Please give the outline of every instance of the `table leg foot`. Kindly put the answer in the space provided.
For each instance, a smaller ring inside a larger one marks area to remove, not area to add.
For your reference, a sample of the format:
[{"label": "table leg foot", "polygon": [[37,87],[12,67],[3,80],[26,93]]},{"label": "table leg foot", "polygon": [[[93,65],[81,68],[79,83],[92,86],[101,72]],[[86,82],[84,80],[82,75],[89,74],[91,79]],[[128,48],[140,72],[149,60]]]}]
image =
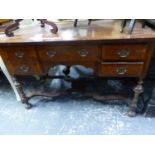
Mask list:
[{"label": "table leg foot", "polygon": [[26,103],[25,106],[26,109],[31,109],[33,107],[32,104],[28,103]]},{"label": "table leg foot", "polygon": [[138,99],[140,94],[143,93],[144,90],[142,85],[143,83],[143,81],[141,80],[139,80],[137,86],[133,89],[134,93],[134,96],[129,105],[129,110],[128,114],[131,118],[132,117],[136,116],[136,110]]},{"label": "table leg foot", "polygon": [[136,116],[136,112],[134,111],[129,110],[128,115],[130,117],[135,117]]}]

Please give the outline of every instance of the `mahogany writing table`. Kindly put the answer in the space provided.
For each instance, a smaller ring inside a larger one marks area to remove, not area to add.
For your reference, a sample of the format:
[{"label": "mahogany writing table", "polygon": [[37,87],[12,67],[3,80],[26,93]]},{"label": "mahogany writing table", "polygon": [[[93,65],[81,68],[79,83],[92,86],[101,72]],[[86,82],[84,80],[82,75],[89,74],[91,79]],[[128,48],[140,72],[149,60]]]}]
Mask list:
[{"label": "mahogany writing table", "polygon": [[152,56],[153,46],[155,42],[155,32],[149,28],[141,29],[141,24],[137,23],[132,34],[130,36],[125,29],[124,33],[120,33],[120,20],[103,20],[94,22],[89,26],[86,24],[79,23],[78,27],[73,27],[73,23],[57,23],[59,30],[57,34],[50,34],[48,27],[41,29],[39,24],[23,26],[23,28],[16,31],[14,37],[8,37],[4,35],[0,35],[0,67],[8,79],[16,95],[17,99],[25,104],[29,109],[32,105],[27,101],[29,99],[23,91],[22,86],[18,80],[18,76],[46,76],[50,68],[56,65],[67,65],[66,72],[65,70],[66,76],[69,72],[70,66],[75,65],[81,65],[93,69],[97,76],[104,77],[135,77],[138,82],[134,89],[133,88],[134,94],[129,106],[129,116],[135,116],[136,112],[135,111],[139,95],[143,92],[143,80],[147,72],[150,62]]}]

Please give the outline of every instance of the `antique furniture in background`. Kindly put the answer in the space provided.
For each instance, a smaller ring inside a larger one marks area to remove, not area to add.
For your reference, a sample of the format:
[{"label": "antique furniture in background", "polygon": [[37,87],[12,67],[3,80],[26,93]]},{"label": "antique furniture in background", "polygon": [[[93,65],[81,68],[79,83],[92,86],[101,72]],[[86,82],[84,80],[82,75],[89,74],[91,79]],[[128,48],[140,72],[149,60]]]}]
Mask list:
[{"label": "antique furniture in background", "polygon": [[[88,25],[90,25],[92,21],[102,20],[104,19],[88,19]],[[74,22],[74,27],[77,27],[78,19],[75,19]]]},{"label": "antique furniture in background", "polygon": [[11,32],[19,28],[19,22],[22,20],[18,19],[14,19],[16,20],[10,19],[0,19],[0,29],[3,29],[5,34],[9,37],[13,36],[13,32]]},{"label": "antique furniture in background", "polygon": [[[142,24],[142,28],[144,28],[146,25],[154,29],[155,29],[155,19],[143,19],[141,20]],[[136,23],[137,20],[135,19],[131,19],[129,23],[128,29],[128,33],[131,34],[132,34],[132,32]],[[120,32],[123,32],[127,22],[127,19],[123,19],[121,23],[121,27]]]},{"label": "antique furniture in background", "polygon": [[[13,31],[19,28],[20,22],[21,21],[24,19],[13,19],[15,20],[11,19],[0,19],[0,29],[4,29],[4,34],[5,32],[6,36],[11,37],[15,36],[14,35],[12,31]],[[58,28],[56,24],[54,22],[50,21],[49,21],[46,19],[37,19],[40,21],[41,25],[41,27],[45,27],[45,24],[50,25],[52,27],[51,32],[55,34],[58,32]]]},{"label": "antique furniture in background", "polygon": [[[96,75],[102,77],[117,77],[115,78],[133,77],[138,80],[137,84],[133,90],[134,93],[129,105],[129,116],[135,116],[137,112],[135,112],[139,95],[143,92],[143,79],[144,79],[148,69],[152,55],[153,47],[154,42],[155,44],[155,34],[154,32],[142,34],[139,29],[139,33],[133,34],[129,37],[128,34],[121,33],[119,32],[120,26],[120,21],[113,21],[106,23],[106,20],[102,20],[100,26],[94,26],[93,24],[90,30],[89,26],[84,28],[80,28],[80,26],[75,29],[70,25],[65,26],[61,25],[57,36],[54,36],[47,34],[47,31],[41,31],[37,26],[33,29],[26,28],[20,31],[18,35],[22,35],[25,31],[25,36],[18,38],[14,37],[10,38],[4,37],[0,42],[0,65],[4,74],[5,74],[9,81],[15,93],[18,100],[25,104],[27,108],[31,108],[31,103],[29,103],[29,99],[36,95],[27,96],[24,91],[21,84],[18,80],[18,76],[34,76],[47,77],[50,68],[60,64],[66,66],[66,70],[64,72],[66,76],[65,78],[69,79],[68,75],[70,71],[70,66],[75,65],[81,65],[93,69]],[[37,38],[38,34],[42,34],[41,37]],[[144,30],[150,32],[147,28]],[[43,94],[35,94],[37,95],[41,95]],[[46,95],[50,97],[50,94]],[[103,25],[106,24],[106,27]]]},{"label": "antique furniture in background", "polygon": [[[76,27],[78,22],[78,19],[75,19],[74,22],[74,27]],[[92,20],[94,19],[88,19],[88,25],[90,25]]]}]

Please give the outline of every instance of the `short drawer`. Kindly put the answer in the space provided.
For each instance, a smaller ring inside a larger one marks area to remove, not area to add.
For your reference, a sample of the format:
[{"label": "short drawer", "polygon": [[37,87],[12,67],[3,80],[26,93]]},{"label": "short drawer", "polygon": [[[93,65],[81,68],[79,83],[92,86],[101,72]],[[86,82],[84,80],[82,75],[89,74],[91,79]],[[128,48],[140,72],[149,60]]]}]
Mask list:
[{"label": "short drawer", "polygon": [[102,63],[100,67],[100,73],[102,76],[111,77],[138,77],[142,75],[143,71],[143,63]]},{"label": "short drawer", "polygon": [[99,59],[99,50],[98,46],[94,46],[90,45],[91,46],[38,46],[37,51],[38,49],[39,56],[41,61],[83,61],[87,60],[92,61],[98,61]]},{"label": "short drawer", "polygon": [[143,61],[145,58],[147,49],[147,45],[136,45],[132,44],[130,45],[127,44],[123,45],[108,45],[102,46],[102,60],[107,61]]},{"label": "short drawer", "polygon": [[35,60],[37,59],[37,55],[35,49],[35,47],[23,47],[19,46],[21,47],[6,47],[4,48],[7,53],[8,60],[13,61],[28,61]]},{"label": "short drawer", "polygon": [[40,65],[37,63],[22,63],[10,62],[7,64],[9,72],[14,75],[30,75],[41,74],[41,72]]}]

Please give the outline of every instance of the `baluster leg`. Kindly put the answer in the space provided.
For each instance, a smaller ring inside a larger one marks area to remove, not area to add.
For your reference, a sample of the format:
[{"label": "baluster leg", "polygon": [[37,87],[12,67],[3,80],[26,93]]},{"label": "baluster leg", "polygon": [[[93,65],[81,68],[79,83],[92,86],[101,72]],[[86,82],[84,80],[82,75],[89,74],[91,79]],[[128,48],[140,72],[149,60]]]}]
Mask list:
[{"label": "baluster leg", "polygon": [[144,90],[143,85],[143,81],[141,80],[139,80],[137,86],[133,89],[134,93],[133,99],[131,101],[129,105],[129,110],[128,114],[130,117],[134,117],[136,114],[136,109],[139,95],[142,93],[143,93]]},{"label": "baluster leg", "polygon": [[74,27],[78,27],[77,26],[78,19],[75,19],[74,22]]},{"label": "baluster leg", "polygon": [[92,20],[93,19],[88,19],[88,25],[90,25]]},{"label": "baluster leg", "polygon": [[30,109],[32,106],[33,105],[28,102],[28,99],[25,94],[23,90],[23,87],[21,82],[18,82],[16,77],[14,76],[13,75],[12,79],[16,88],[16,90],[17,90],[19,95],[21,99],[21,101],[24,105],[25,103],[25,108],[28,109]]},{"label": "baluster leg", "polygon": [[146,24],[145,20],[143,20],[142,23],[142,28],[144,29]]},{"label": "baluster leg", "polygon": [[136,19],[131,19],[130,23],[129,24],[129,29],[128,27],[129,31],[128,29],[128,34],[132,34],[132,32],[136,22]]},{"label": "baluster leg", "polygon": [[124,19],[122,20],[121,21],[121,27],[120,32],[122,33],[123,32],[126,25],[126,21],[128,20]]}]

